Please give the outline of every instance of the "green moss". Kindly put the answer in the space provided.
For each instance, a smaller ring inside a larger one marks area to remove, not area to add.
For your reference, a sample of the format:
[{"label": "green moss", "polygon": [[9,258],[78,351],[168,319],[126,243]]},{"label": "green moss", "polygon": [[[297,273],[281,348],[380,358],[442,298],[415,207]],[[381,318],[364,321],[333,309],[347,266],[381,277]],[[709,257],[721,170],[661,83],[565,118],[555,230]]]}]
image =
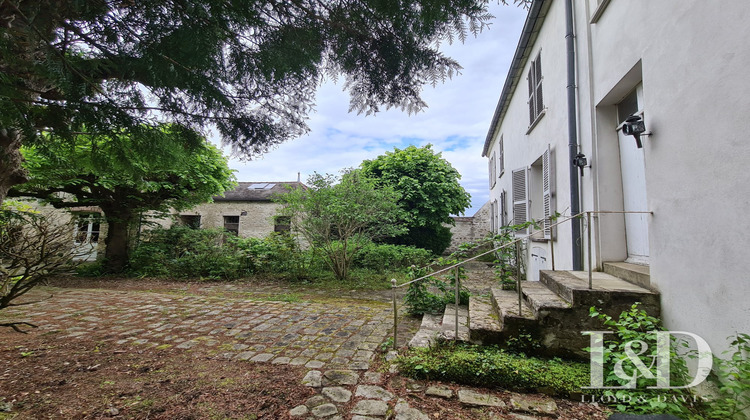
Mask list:
[{"label": "green moss", "polygon": [[585,363],[555,359],[545,359],[529,357],[519,354],[513,354],[497,348],[466,345],[443,345],[427,349],[413,349],[396,361],[405,375],[417,378],[448,381],[483,387],[496,387],[519,391],[536,391],[542,389],[554,395],[565,397],[581,393],[581,388],[589,386],[590,378],[589,366]]}]

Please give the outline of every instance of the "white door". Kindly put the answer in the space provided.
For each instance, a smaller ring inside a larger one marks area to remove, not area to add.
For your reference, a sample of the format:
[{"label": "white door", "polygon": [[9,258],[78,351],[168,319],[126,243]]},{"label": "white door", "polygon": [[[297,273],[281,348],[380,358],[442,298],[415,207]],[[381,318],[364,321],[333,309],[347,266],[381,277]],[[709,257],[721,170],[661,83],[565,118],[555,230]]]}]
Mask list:
[{"label": "white door", "polygon": [[[622,183],[624,203],[624,211],[648,211],[645,172],[645,162],[644,149],[637,148],[635,139],[631,136],[622,134],[621,127],[617,127],[622,175]],[[631,263],[648,264],[649,255],[648,234],[648,214],[629,214],[625,213],[625,222],[628,257],[626,261]],[[621,123],[633,111],[642,113],[642,85],[638,85],[635,91],[618,106],[618,118]]]},{"label": "white door", "polygon": [[100,231],[100,219],[99,214],[95,213],[84,214],[78,214],[75,224],[73,259],[83,261],[95,261],[97,256],[97,250]]}]

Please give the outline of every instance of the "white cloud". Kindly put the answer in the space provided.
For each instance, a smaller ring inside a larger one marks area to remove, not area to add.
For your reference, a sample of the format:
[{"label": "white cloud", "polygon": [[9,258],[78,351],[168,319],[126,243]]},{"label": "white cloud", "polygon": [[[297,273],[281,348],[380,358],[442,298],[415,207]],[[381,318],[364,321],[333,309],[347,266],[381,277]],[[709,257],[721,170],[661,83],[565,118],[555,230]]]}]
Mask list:
[{"label": "white cloud", "polygon": [[399,110],[389,110],[367,117],[347,112],[349,103],[348,95],[341,91],[341,85],[326,82],[318,91],[316,110],[309,118],[310,133],[298,139],[288,142],[249,162],[231,161],[230,166],[237,171],[237,179],[243,181],[295,181],[299,172],[303,181],[312,173],[337,173],[340,169],[358,166],[362,160],[374,158],[395,147],[402,148],[410,144],[421,146],[430,142],[462,175],[461,183],[472,196],[472,207],[465,212],[471,216],[487,199],[487,160],[481,157],[482,146],[513,55],[526,13],[517,7],[490,4],[491,12],[496,16],[491,27],[476,38],[471,37],[463,44],[444,45],[443,50],[445,54],[455,59],[464,67],[461,74],[435,87],[427,86],[422,95],[430,107],[418,114],[410,116]]}]

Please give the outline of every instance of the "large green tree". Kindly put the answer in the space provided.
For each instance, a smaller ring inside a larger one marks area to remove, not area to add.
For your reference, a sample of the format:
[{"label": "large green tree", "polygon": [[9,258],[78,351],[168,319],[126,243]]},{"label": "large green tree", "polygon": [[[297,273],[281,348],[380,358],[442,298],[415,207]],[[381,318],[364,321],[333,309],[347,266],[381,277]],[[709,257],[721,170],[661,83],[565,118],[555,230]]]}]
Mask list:
[{"label": "large green tree", "polygon": [[388,186],[401,194],[399,205],[404,211],[406,225],[408,232],[395,238],[396,243],[418,246],[440,254],[449,245],[451,237],[450,232],[443,224],[454,224],[454,220],[449,216],[461,214],[470,206],[470,196],[459,183],[461,176],[455,168],[438,153],[433,152],[431,145],[422,147],[410,146],[404,149],[397,148],[374,159],[362,162],[361,169],[364,175],[376,179],[379,185]]},{"label": "large green tree", "polygon": [[0,0],[0,203],[10,187],[23,181],[27,175],[21,166],[20,146],[58,137],[70,138],[82,132],[90,136],[108,136],[125,131],[132,138],[143,138],[144,127],[170,121],[200,131],[211,125],[239,153],[249,157],[307,131],[305,120],[314,103],[314,92],[324,78],[340,78],[351,95],[351,109],[370,114],[382,107],[399,107],[411,112],[426,106],[419,94],[423,84],[442,81],[461,68],[458,63],[439,52],[440,41],[461,39],[484,28],[491,17],[487,12],[487,0],[164,0],[142,1],[75,0]]},{"label": "large green tree", "polygon": [[107,225],[105,263],[109,271],[118,272],[124,268],[128,260],[130,229],[143,213],[149,211],[167,211],[171,208],[179,210],[210,201],[212,196],[221,194],[235,185],[233,173],[220,151],[205,140],[190,145],[185,139],[195,136],[192,132],[175,125],[158,129],[164,135],[151,137],[160,140],[149,145],[147,153],[142,153],[140,147],[129,147],[140,142],[126,135],[120,135],[113,139],[103,139],[98,137],[78,136],[74,142],[52,140],[40,145],[22,149],[30,179],[27,183],[19,185],[10,191],[11,196],[37,197],[57,208],[71,208],[85,206],[98,206],[102,211]]},{"label": "large green tree", "polygon": [[403,232],[400,210],[397,204],[399,194],[390,187],[379,187],[373,180],[363,176],[359,170],[346,170],[340,178],[332,175],[313,174],[308,180],[308,188],[297,188],[277,197],[277,201],[283,204],[282,214],[291,218],[293,231],[302,235],[309,245],[322,251],[326,261],[337,279],[347,279],[352,259],[365,244],[373,240],[396,235]]}]

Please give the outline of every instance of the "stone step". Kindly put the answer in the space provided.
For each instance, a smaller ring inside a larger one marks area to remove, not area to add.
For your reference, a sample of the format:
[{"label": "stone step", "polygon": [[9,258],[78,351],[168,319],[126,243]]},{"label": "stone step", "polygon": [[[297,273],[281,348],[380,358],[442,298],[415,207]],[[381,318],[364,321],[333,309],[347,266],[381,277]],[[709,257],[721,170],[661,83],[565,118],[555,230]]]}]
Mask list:
[{"label": "stone step", "polygon": [[477,296],[471,296],[469,304],[469,320],[470,342],[489,343],[493,341],[495,337],[501,333],[502,329],[498,316],[493,307],[489,297]]},{"label": "stone step", "polygon": [[523,281],[521,285],[523,296],[531,309],[535,317],[538,318],[540,312],[544,312],[564,310],[570,310],[571,304],[559,296],[553,291],[540,282],[532,281]]},{"label": "stone step", "polygon": [[442,314],[424,314],[420,328],[413,338],[409,341],[408,346],[414,348],[426,348],[431,346],[441,331]]},{"label": "stone step", "polygon": [[540,282],[574,307],[586,309],[592,306],[604,309],[609,313],[619,314],[628,308],[635,302],[642,302],[641,307],[653,316],[659,316],[660,310],[659,293],[655,292],[603,272],[592,272],[592,279],[593,288],[589,290],[588,279],[588,273],[584,271],[555,271],[541,270],[540,275]]},{"label": "stone step", "polygon": [[606,273],[642,287],[653,290],[650,281],[650,270],[649,266],[622,262],[605,262],[603,265],[603,271]]},{"label": "stone step", "polygon": [[502,328],[502,335],[507,336],[520,333],[523,330],[533,328],[536,320],[532,310],[526,301],[522,299],[521,306],[521,312],[519,315],[518,296],[517,291],[503,290],[498,287],[491,288],[492,303],[498,318],[499,323]]},{"label": "stone step", "polygon": [[[455,336],[456,308],[456,304],[446,304],[445,311],[442,319],[441,332],[441,336],[447,340],[454,340]],[[469,329],[469,308],[466,306],[462,306],[458,305],[458,340],[463,341],[469,341],[470,336]]]}]

